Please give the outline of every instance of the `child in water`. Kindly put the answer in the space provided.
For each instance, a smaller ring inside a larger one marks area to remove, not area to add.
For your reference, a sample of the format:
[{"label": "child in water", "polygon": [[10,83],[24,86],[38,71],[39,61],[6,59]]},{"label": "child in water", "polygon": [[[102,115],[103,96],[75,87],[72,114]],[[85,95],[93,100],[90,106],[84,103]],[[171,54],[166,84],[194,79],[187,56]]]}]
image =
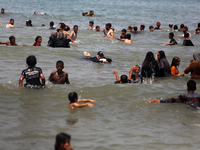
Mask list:
[{"label": "child in water", "polygon": [[119,80],[118,72],[117,71],[113,71],[113,74],[115,74],[117,82],[116,80],[115,84],[124,84],[131,83],[130,79],[128,79],[127,75],[123,75],[125,74],[121,75],[120,79]]},{"label": "child in water", "polygon": [[73,150],[73,146],[70,145],[71,136],[67,134],[62,132],[63,133],[60,133],[56,135],[55,150]]},{"label": "child in water", "polygon": [[60,60],[58,61],[57,61],[56,65],[57,71],[52,72],[50,76],[49,77],[49,81],[52,82],[54,83],[52,84],[63,84],[67,83],[65,84],[70,84],[69,80],[68,79],[68,73],[62,71],[64,67],[64,62]]},{"label": "child in water", "polygon": [[172,37],[174,37],[174,33],[172,32],[169,33],[169,38],[171,39],[169,43],[167,44],[163,44],[163,46],[168,45],[174,45],[178,44],[174,38]]},{"label": "child in water", "polygon": [[[42,69],[38,67],[35,67],[35,66],[37,63],[36,57],[33,55],[31,55],[27,57],[26,62],[28,66],[28,68],[23,70],[21,74],[21,76],[19,80],[19,87],[22,87],[23,85],[23,80],[26,79],[26,84],[23,86],[30,87],[40,87],[45,86],[45,78],[42,72]],[[42,80],[42,84],[40,80],[40,78]]]},{"label": "child in water", "polygon": [[10,36],[9,39],[9,43],[8,41],[4,42],[0,42],[0,44],[6,44],[8,46],[17,46],[19,45],[15,43],[15,37],[14,36]]},{"label": "child in water", "polygon": [[33,46],[41,46],[42,38],[41,36],[37,36],[35,39],[35,44],[34,42]]},{"label": "child in water", "polygon": [[172,60],[171,67],[170,71],[171,69],[171,75],[176,76],[184,76],[184,73],[179,74],[179,70],[177,68],[180,64],[180,58],[178,57],[174,57]]},{"label": "child in water", "polygon": [[97,100],[87,99],[78,99],[78,94],[75,92],[71,92],[71,94],[70,92],[68,96],[70,103],[69,104],[69,108],[72,109],[76,108],[74,107],[81,108],[86,106],[93,107],[93,104],[89,103],[79,104],[76,102],[93,102],[91,103],[97,102]]}]

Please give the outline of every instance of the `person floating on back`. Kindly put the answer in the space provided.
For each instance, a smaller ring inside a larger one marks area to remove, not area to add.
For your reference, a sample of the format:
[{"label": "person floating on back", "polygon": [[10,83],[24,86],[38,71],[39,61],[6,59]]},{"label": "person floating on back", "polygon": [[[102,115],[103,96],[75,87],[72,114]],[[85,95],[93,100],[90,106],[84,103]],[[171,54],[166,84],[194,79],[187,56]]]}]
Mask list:
[{"label": "person floating on back", "polygon": [[152,103],[183,103],[191,106],[197,108],[195,107],[200,107],[200,95],[193,92],[197,89],[196,86],[196,82],[193,80],[189,80],[187,83],[187,89],[188,93],[179,95],[177,98],[171,98],[159,100],[154,99],[150,99],[149,102]]},{"label": "person floating on back", "polygon": [[98,63],[108,63],[112,62],[112,59],[104,57],[104,55],[102,51],[99,51],[95,57],[89,57],[91,56],[88,52],[84,52],[84,59],[92,61]]},{"label": "person floating on back", "polygon": [[[19,80],[19,87],[22,87],[23,86],[23,80],[26,79],[26,84],[24,84],[25,88],[26,87],[36,88],[45,86],[45,78],[42,72],[42,69],[38,67],[35,67],[35,66],[37,63],[36,57],[33,55],[31,55],[27,57],[26,62],[28,66],[28,68],[23,70],[21,74],[21,76]],[[40,82],[42,81],[42,83]],[[41,78],[41,81],[40,80]]]},{"label": "person floating on back", "polygon": [[64,62],[60,60],[58,61],[57,61],[56,65],[57,71],[52,72],[49,77],[49,81],[53,83],[54,84],[63,84],[67,83],[65,84],[70,84],[70,83],[68,79],[68,73],[67,73],[63,71],[62,71],[64,67]]},{"label": "person floating on back", "polygon": [[174,33],[172,32],[169,33],[169,38],[171,39],[169,43],[167,44],[163,44],[163,46],[166,45],[174,45],[178,44],[174,38]]},{"label": "person floating on back", "polygon": [[76,108],[74,107],[81,108],[86,106],[93,107],[93,104],[89,103],[78,104],[77,102],[90,102],[94,103],[98,101],[97,100],[87,99],[78,99],[78,94],[76,92],[72,92],[68,94],[68,98],[70,102],[69,104],[69,108],[72,109]]}]

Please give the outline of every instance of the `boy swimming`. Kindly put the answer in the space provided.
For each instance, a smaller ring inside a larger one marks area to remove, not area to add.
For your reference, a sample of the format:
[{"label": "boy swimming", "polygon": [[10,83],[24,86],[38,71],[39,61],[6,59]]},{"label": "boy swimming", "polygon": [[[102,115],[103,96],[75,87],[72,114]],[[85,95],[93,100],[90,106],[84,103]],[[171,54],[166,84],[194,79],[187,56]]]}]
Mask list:
[{"label": "boy swimming", "polygon": [[79,104],[76,102],[90,102],[94,103],[98,101],[97,100],[87,99],[78,99],[78,94],[76,92],[72,92],[68,94],[68,96],[69,102],[70,100],[69,107],[70,109],[74,109],[75,107],[80,108],[87,106],[92,107],[93,107],[93,104],[89,103]]}]

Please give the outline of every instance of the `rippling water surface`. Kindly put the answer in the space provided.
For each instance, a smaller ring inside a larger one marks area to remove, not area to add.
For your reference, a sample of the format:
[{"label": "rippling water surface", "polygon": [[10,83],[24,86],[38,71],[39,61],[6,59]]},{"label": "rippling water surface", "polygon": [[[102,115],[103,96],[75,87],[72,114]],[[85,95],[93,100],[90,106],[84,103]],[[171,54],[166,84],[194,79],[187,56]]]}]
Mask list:
[{"label": "rippling water surface", "polygon": [[[179,25],[183,23],[189,27],[189,31],[193,34],[199,20],[199,8],[200,2],[197,0],[185,1],[143,0],[127,1],[83,0],[85,1],[76,0],[72,1],[66,0],[55,1],[51,0],[46,0],[40,1],[36,0],[28,1],[19,0],[4,1],[0,0],[1,7],[5,8],[6,15],[0,14],[0,20],[4,21],[0,25],[0,41],[7,41],[9,36],[14,35],[16,38],[16,43],[22,46],[16,47],[11,47],[0,45],[0,69],[1,73],[0,78],[0,149],[29,150],[36,150],[53,149],[55,140],[55,135],[60,132],[65,132],[71,134],[72,138],[71,143],[76,150],[80,149],[85,150],[91,149],[98,150],[131,150],[135,149],[148,150],[172,149],[189,150],[195,150],[200,149],[200,142],[199,138],[200,128],[200,112],[182,104],[148,104],[148,98],[158,98],[156,99],[171,97],[186,92],[186,83],[189,79],[189,75],[177,78],[160,78],[152,80],[145,80],[144,84],[114,85],[115,77],[111,72],[117,70],[120,75],[129,73],[130,67],[136,64],[141,65],[148,51],[152,51],[155,55],[160,50],[164,50],[170,64],[173,56],[179,56],[181,60],[179,71],[183,72],[185,68],[189,65],[193,52],[200,50],[200,35],[193,35],[191,39],[195,46],[193,47],[182,47],[183,39],[176,36],[183,34],[179,32],[175,32],[175,38],[179,44],[176,46],[162,46],[162,44],[169,42],[168,33],[168,24],[170,23]],[[22,71],[26,66],[25,59],[31,54],[37,57],[37,66],[42,68],[45,78],[48,79],[50,73],[56,69],[55,64],[57,60],[63,60],[65,64],[64,70],[69,74],[70,85],[54,85],[48,82],[45,89],[27,89],[18,87],[18,80]],[[79,25],[78,39],[78,44],[71,44],[71,49],[59,48],[51,48],[46,46],[51,32],[48,28],[49,21],[54,21],[57,28],[59,22],[65,22],[72,28],[75,24]],[[136,25],[145,24],[146,27],[144,32],[136,35],[132,34],[132,44],[128,45],[114,39],[104,38],[102,32],[98,33],[86,30],[89,20],[92,20],[103,29],[106,23],[111,22],[116,31],[115,36],[119,37],[121,29]],[[81,109],[69,110],[68,105],[68,92],[76,91],[80,98],[89,98],[99,100],[95,103],[93,108],[86,107]],[[93,57],[100,49],[105,55],[114,61],[110,64],[97,64],[80,59],[84,51],[88,51]],[[41,47],[23,47],[22,44],[33,45],[36,35],[41,35],[43,39]],[[161,21],[162,31],[148,32],[148,26],[155,25],[157,21]],[[97,17],[81,17],[80,13],[93,9]],[[10,18],[15,19],[15,28],[11,29],[4,29]],[[25,20],[32,19],[33,27],[25,27]],[[41,15],[33,15],[33,11],[44,12],[50,15],[45,16]],[[200,81],[196,80],[199,87]],[[42,23],[47,26],[41,27]]]}]

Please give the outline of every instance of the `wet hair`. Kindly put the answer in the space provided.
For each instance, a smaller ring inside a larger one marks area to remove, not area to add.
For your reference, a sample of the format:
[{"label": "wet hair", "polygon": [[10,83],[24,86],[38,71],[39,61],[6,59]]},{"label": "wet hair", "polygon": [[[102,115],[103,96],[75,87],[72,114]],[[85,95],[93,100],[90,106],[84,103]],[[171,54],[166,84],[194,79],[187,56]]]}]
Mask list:
[{"label": "wet hair", "polygon": [[79,26],[78,25],[74,25],[73,29],[74,28]]},{"label": "wet hair", "polygon": [[184,24],[182,24],[181,23],[180,28],[183,28],[184,26]]},{"label": "wet hair", "polygon": [[54,22],[52,20],[50,23],[50,26],[54,26]]},{"label": "wet hair", "polygon": [[63,29],[67,26],[63,23],[60,23],[60,28]]},{"label": "wet hair", "polygon": [[132,29],[132,27],[130,26],[128,26],[128,29]]},{"label": "wet hair", "polygon": [[171,67],[174,66],[176,67],[179,59],[181,59],[179,57],[175,56],[172,60]]},{"label": "wet hair", "polygon": [[55,150],[59,150],[61,144],[65,144],[67,141],[70,145],[71,136],[65,133],[62,132],[56,135],[55,149]]},{"label": "wet hair", "polygon": [[153,26],[149,26],[149,29],[154,28]]},{"label": "wet hair", "polygon": [[98,26],[96,26],[96,28],[101,28]]},{"label": "wet hair", "polygon": [[75,92],[71,92],[68,94],[68,98],[70,102],[71,103],[75,102],[76,99],[78,99],[78,94]]},{"label": "wet hair", "polygon": [[0,9],[3,10],[4,10],[4,8]]},{"label": "wet hair", "polygon": [[105,25],[111,28],[112,24],[111,26],[111,23],[108,23]]},{"label": "wet hair", "polygon": [[126,29],[122,29],[121,32],[125,32],[126,34],[127,30]]},{"label": "wet hair", "polygon": [[16,38],[14,36],[10,36],[9,38],[10,42],[13,38],[14,39]]},{"label": "wet hair", "polygon": [[131,34],[126,34],[126,39],[131,39]]},{"label": "wet hair", "polygon": [[178,28],[178,26],[176,25],[174,25],[174,30],[177,30]]},{"label": "wet hair", "polygon": [[145,25],[141,25],[140,27],[144,30],[145,29]]},{"label": "wet hair", "polygon": [[186,26],[183,27],[187,30],[185,31],[188,31],[188,27]]},{"label": "wet hair", "polygon": [[35,39],[35,43],[32,45],[35,46],[36,44],[38,39],[43,37],[39,36],[37,36]]},{"label": "wet hair", "polygon": [[196,89],[196,82],[193,80],[189,80],[187,83],[188,90],[195,91]]},{"label": "wet hair", "polygon": [[66,34],[61,31],[60,30],[58,37],[59,39],[63,39],[67,38],[67,34]]},{"label": "wet hair", "polygon": [[138,29],[136,25],[134,28],[133,26],[134,31],[138,31],[136,30]]},{"label": "wet hair", "polygon": [[198,23],[198,28],[200,28],[200,23]]},{"label": "wet hair", "polygon": [[189,33],[185,33],[184,36],[184,38],[189,38]]},{"label": "wet hair", "polygon": [[27,57],[26,62],[29,67],[34,67],[37,63],[36,57],[33,55],[31,55]]},{"label": "wet hair", "polygon": [[64,66],[64,62],[60,60],[59,59],[56,63],[56,65],[61,64],[63,66]]},{"label": "wet hair", "polygon": [[156,62],[157,63],[155,59],[154,54],[150,51],[148,52],[147,52],[146,56],[143,62],[142,66],[147,65],[149,65],[150,62]]},{"label": "wet hair", "polygon": [[127,83],[128,82],[128,78],[127,75],[121,75],[120,79],[122,83]]},{"label": "wet hair", "polygon": [[11,18],[10,21],[14,21],[15,20]]},{"label": "wet hair", "polygon": [[174,33],[172,32],[171,32],[168,34],[172,36],[172,39],[174,37]]},{"label": "wet hair", "polygon": [[89,24],[90,22],[93,26],[94,25],[94,21],[89,21]]},{"label": "wet hair", "polygon": [[157,52],[160,54],[160,59],[165,58],[166,58],[165,53],[165,52],[161,50],[162,51]]}]

